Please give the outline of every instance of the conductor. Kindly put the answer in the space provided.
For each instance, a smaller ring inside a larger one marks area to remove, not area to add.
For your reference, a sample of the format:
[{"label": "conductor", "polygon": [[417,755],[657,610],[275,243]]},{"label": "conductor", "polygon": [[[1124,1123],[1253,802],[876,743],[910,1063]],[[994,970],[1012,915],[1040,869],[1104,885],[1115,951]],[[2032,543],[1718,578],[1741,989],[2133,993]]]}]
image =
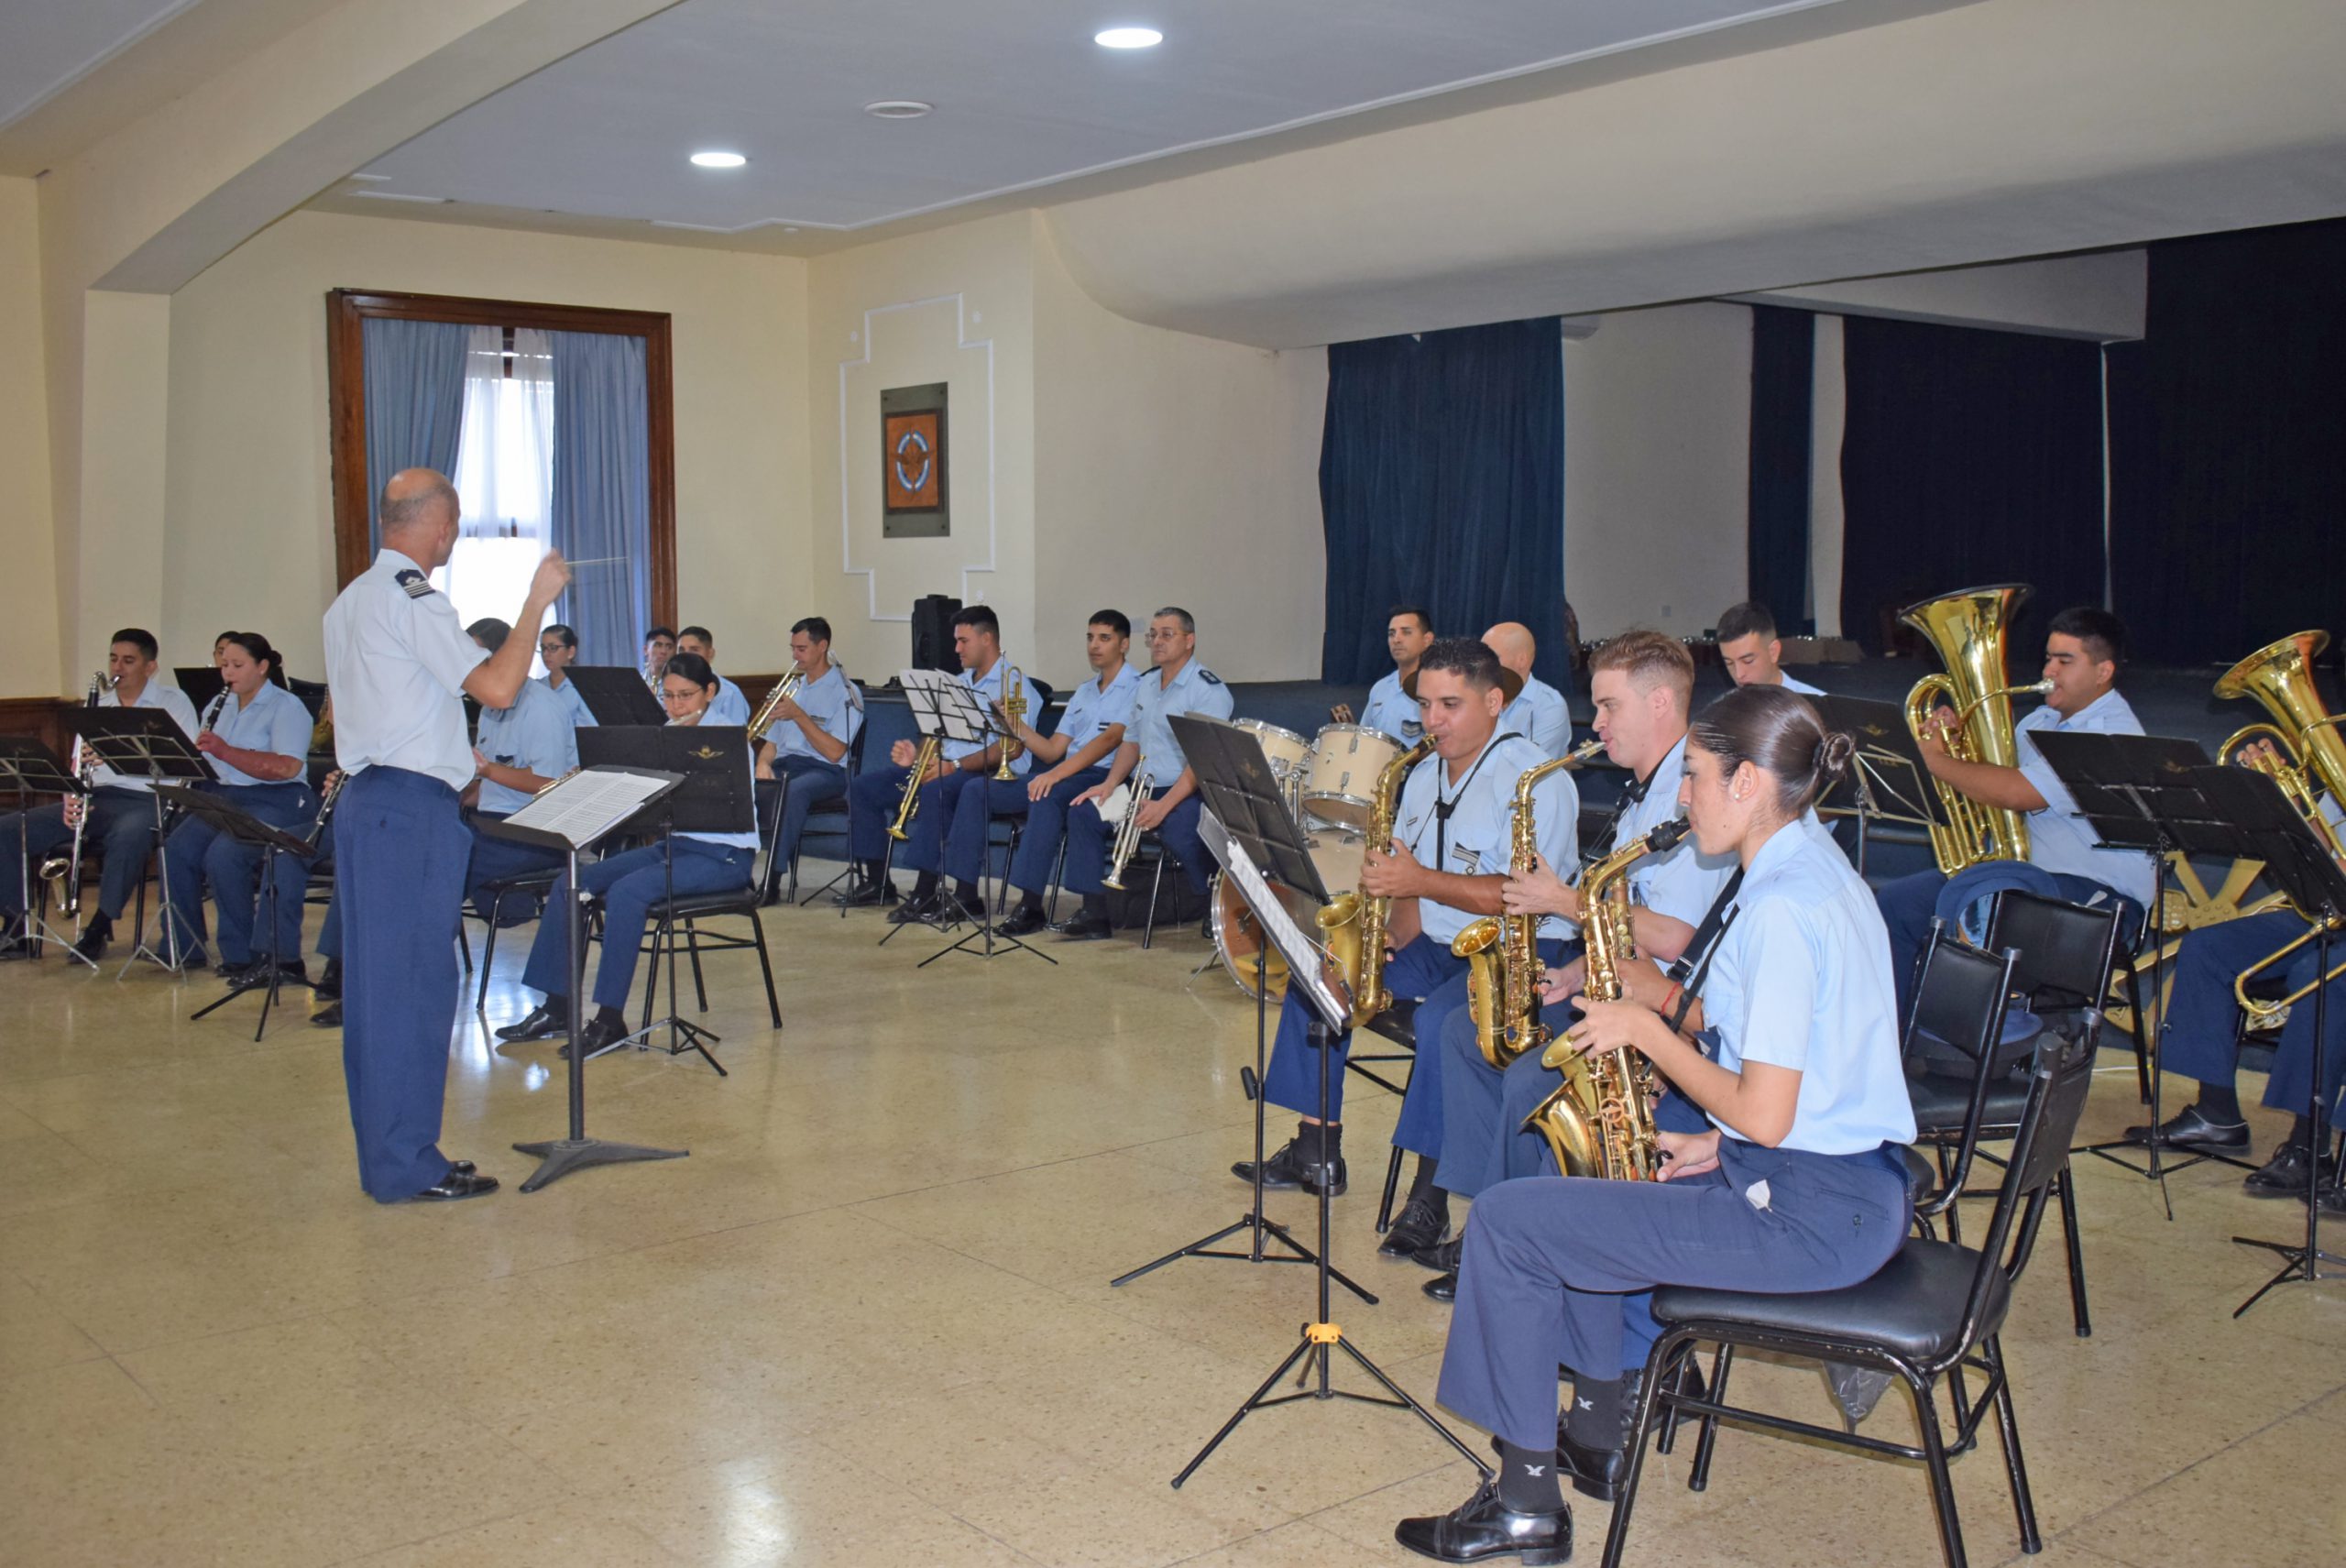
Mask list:
[{"label": "conductor", "polygon": [[[491,655],[467,636],[451,602],[430,584],[429,572],[447,563],[459,531],[459,497],[444,475],[410,468],[388,481],[378,507],[380,549],[372,565],[343,589],[323,620],[327,673],[335,705],[336,761],[348,778],[336,805],[335,898],[344,913],[344,1060],[362,1187],[378,1202],[449,1201],[488,1194],[499,1182],[439,1152],[448,1050],[458,999],[455,947],[470,841],[457,801],[477,773],[460,693],[497,709],[511,707],[528,677],[535,637],[512,635]],[[550,552],[538,565],[515,626],[533,631],[570,579],[561,555]]]}]

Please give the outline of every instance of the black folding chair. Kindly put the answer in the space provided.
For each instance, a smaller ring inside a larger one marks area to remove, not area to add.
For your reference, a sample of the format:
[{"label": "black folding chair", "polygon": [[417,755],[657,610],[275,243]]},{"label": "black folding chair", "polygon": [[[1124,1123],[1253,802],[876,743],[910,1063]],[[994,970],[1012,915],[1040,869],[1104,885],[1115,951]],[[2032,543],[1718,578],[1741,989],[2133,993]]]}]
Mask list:
[{"label": "black folding chair", "polygon": [[[1935,1223],[1959,1198],[1977,1153],[1982,1110],[2002,1069],[1998,1055],[2018,956],[2008,951],[2000,956],[1970,947],[1935,920],[1921,958],[1922,971],[1901,1047],[1909,1062],[1931,1046],[1968,1065],[1965,1074],[1930,1074],[1909,1080],[1910,1095],[1915,1095],[1918,1136],[1944,1135],[1936,1170],[1912,1148],[1907,1151],[1908,1176],[1914,1201],[1914,1222],[1925,1238],[1936,1236]],[[1915,1084],[1931,1084],[1934,1097],[1928,1121]]]}]

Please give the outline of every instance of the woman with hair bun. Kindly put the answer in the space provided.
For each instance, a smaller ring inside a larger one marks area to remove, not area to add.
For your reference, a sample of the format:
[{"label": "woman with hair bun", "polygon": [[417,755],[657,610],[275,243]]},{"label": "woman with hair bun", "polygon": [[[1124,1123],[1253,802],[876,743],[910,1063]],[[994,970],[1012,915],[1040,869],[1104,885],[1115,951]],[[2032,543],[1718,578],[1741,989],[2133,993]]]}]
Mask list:
[{"label": "woman with hair bun", "polygon": [[[1661,1175],[1653,1182],[1536,1176],[1500,1182],[1476,1200],[1466,1232],[1455,1308],[1438,1392],[1442,1403],[1496,1433],[1500,1470],[1451,1514],[1401,1520],[1396,1539],[1419,1553],[1456,1563],[1513,1554],[1528,1563],[1562,1563],[1571,1551],[1571,1517],[1558,1483],[1567,1474],[1583,1494],[1610,1500],[1626,1469],[1625,1445],[1646,1354],[1657,1335],[1649,1293],[1666,1283],[1775,1293],[1837,1288],[1869,1278],[1896,1253],[1910,1225],[1910,1202],[1901,1148],[1915,1133],[1902,1063],[1887,932],[1871,894],[1826,832],[1803,819],[1812,802],[1850,762],[1851,738],[1825,730],[1812,705],[1779,687],[1749,686],[1718,698],[1691,726],[1679,798],[1700,851],[1737,855],[1744,880],[1691,1003],[1673,990],[1658,1009],[1637,1002],[1581,1002],[1573,1036],[1584,1052],[1639,1051],[1671,1082],[1658,1123],[1661,1150]],[[1574,1370],[1572,1402],[1559,1422],[1553,1395],[1560,1364]]]}]

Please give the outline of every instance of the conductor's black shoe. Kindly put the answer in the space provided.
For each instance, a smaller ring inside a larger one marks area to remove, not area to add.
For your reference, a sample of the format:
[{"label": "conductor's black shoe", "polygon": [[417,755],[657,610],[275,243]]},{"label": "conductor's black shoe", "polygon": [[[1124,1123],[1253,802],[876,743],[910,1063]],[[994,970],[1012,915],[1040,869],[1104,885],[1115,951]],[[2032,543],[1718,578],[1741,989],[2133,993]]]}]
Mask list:
[{"label": "conductor's black shoe", "polygon": [[341,1027],[343,1024],[343,1005],[338,997],[327,1002],[311,1014],[309,1021],[312,1026],[326,1028]]},{"label": "conductor's black shoe", "polygon": [[1113,925],[1105,915],[1085,911],[1075,916],[1058,927],[1062,940],[1083,941],[1104,939],[1113,935]]},{"label": "conductor's black shoe", "polygon": [[1039,905],[1022,905],[1000,923],[996,929],[1002,935],[1013,937],[1025,937],[1040,931],[1046,927],[1047,921],[1043,910]]},{"label": "conductor's black shoe", "polygon": [[440,1181],[402,1201],[418,1202],[455,1201],[486,1195],[499,1190],[499,1179],[469,1168],[460,1169],[453,1166]]},{"label": "conductor's black shoe", "polygon": [[[2211,1121],[2194,1105],[2186,1108],[2159,1126],[2159,1142],[2165,1146],[2223,1153],[2243,1152],[2250,1146],[2250,1132],[2244,1121],[2227,1124]],[[2146,1145],[2151,1141],[2151,1128],[2145,1125],[2127,1128],[2122,1135],[2127,1144]]]},{"label": "conductor's black shoe", "polygon": [[[1292,1138],[1266,1160],[1263,1166],[1263,1185],[1267,1189],[1301,1189],[1317,1196],[1324,1188],[1330,1196],[1343,1196],[1347,1190],[1347,1169],[1341,1155],[1331,1165],[1306,1159]],[[1251,1184],[1255,1177],[1254,1161],[1239,1161],[1231,1166],[1233,1175]]]},{"label": "conductor's black shoe", "polygon": [[1395,1530],[1397,1542],[1420,1555],[1451,1563],[1474,1563],[1511,1555],[1526,1565],[1558,1565],[1569,1561],[1573,1545],[1573,1526],[1569,1507],[1552,1512],[1518,1513],[1505,1508],[1495,1479],[1486,1478],[1466,1502],[1446,1515],[1404,1519]]},{"label": "conductor's black shoe", "polygon": [[2302,1200],[2309,1187],[2330,1182],[2338,1174],[2334,1161],[2323,1159],[2317,1172],[2314,1153],[2305,1145],[2291,1141],[2283,1143],[2267,1163],[2249,1174],[2243,1180],[2243,1190],[2252,1197]]},{"label": "conductor's black shoe", "polygon": [[1380,1255],[1392,1257],[1407,1257],[1442,1243],[1449,1234],[1447,1213],[1437,1209],[1430,1200],[1420,1197],[1409,1200],[1398,1218],[1395,1220],[1378,1248]]},{"label": "conductor's black shoe", "polygon": [[112,921],[101,912],[93,915],[80,937],[73,944],[73,952],[93,964],[103,958],[107,949],[112,933]]},{"label": "conductor's black shoe", "polygon": [[579,1033],[578,1045],[582,1059],[611,1047],[626,1037],[630,1032],[623,1017],[606,1009],[582,1026]]},{"label": "conductor's black shoe", "polygon": [[319,978],[312,987],[314,999],[321,1003],[338,1002],[342,997],[343,981],[340,959],[327,958]]},{"label": "conductor's black shoe", "polygon": [[495,1031],[498,1038],[510,1042],[521,1042],[549,1039],[566,1035],[569,1025],[569,1015],[566,1003],[558,1006],[550,1002],[535,1009],[517,1024],[500,1027]]},{"label": "conductor's black shoe", "polygon": [[1438,1273],[1455,1274],[1459,1270],[1463,1255],[1463,1237],[1453,1237],[1445,1240],[1437,1238],[1434,1244],[1420,1250],[1411,1255],[1410,1261]]},{"label": "conductor's black shoe", "polygon": [[1459,1276],[1453,1271],[1438,1275],[1421,1287],[1422,1291],[1429,1299],[1446,1303],[1455,1302]]}]

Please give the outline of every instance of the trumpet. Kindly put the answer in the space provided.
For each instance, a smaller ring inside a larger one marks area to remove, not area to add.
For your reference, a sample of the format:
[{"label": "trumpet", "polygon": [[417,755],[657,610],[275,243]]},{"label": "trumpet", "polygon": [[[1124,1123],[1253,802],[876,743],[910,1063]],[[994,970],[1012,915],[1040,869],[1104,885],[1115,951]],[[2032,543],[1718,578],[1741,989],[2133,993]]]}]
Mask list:
[{"label": "trumpet", "polygon": [[1103,887],[1120,892],[1125,891],[1123,874],[1136,849],[1142,830],[1138,819],[1141,806],[1146,800],[1147,759],[1145,754],[1138,757],[1127,782],[1130,795],[1117,826],[1107,871],[1102,879]]},{"label": "trumpet", "polygon": [[[1023,677],[1014,665],[1009,672],[1009,695],[1003,707],[1014,732],[1029,707],[1023,688]],[[1006,782],[1014,779],[1013,762],[1024,749],[1014,734],[1004,737],[1001,743],[998,768],[992,776],[997,780]]]},{"label": "trumpet", "polygon": [[910,826],[917,811],[919,792],[941,751],[941,743],[937,737],[931,735],[923,737],[906,779],[895,816],[887,831],[891,839],[900,841],[908,839]]},{"label": "trumpet", "polygon": [[753,744],[763,739],[773,724],[777,709],[784,701],[792,698],[804,681],[803,672],[795,670],[781,679],[768,694],[749,727],[749,738]]}]

